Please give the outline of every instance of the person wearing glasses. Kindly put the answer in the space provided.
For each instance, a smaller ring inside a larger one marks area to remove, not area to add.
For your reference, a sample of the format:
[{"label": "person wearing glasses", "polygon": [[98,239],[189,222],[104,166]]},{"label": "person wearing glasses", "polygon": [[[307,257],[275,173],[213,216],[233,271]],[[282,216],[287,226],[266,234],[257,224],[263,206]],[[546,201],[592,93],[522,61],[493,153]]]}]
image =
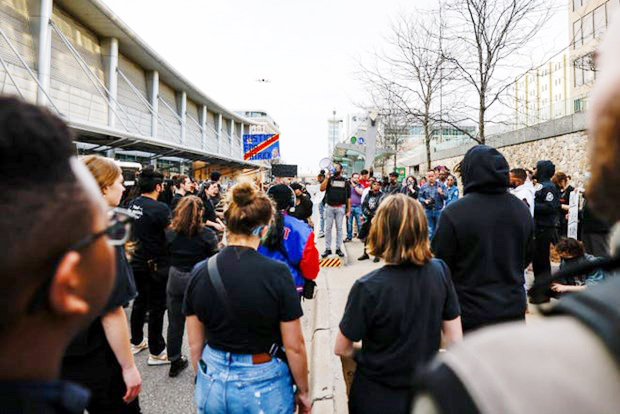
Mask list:
[{"label": "person wearing glasses", "polygon": [[[123,308],[137,295],[133,274],[125,255],[125,251],[121,241],[126,240],[128,232],[124,223],[128,223],[128,212],[118,209],[110,212],[118,224],[114,230],[116,265],[116,279],[114,288],[101,316],[96,318],[90,325],[76,336],[67,349],[62,366],[62,377],[83,385],[91,391],[91,398],[87,409],[90,414],[105,413],[140,413],[138,398],[142,381],[130,347],[127,317]],[[83,157],[82,161],[87,167],[97,182],[106,203],[112,209],[118,206],[124,191],[122,170],[112,159],[93,155]]]},{"label": "person wearing glasses", "polygon": [[[131,262],[138,290],[138,297],[134,300],[130,320],[132,353],[136,354],[147,348],[151,351],[147,361],[147,365],[159,365],[170,364],[166,350],[166,344],[162,333],[164,316],[166,309],[166,290],[169,267],[169,259],[166,247],[166,240],[165,231],[170,222],[171,212],[167,204],[157,201],[162,189],[163,175],[152,168],[147,168],[141,171],[138,181],[140,195],[130,203],[129,210],[137,216],[133,228],[133,235],[136,243]],[[148,311],[148,341],[144,337],[143,328]]]},{"label": "person wearing glasses", "polygon": [[[195,399],[198,413],[293,413],[295,403],[300,407],[299,413],[309,413],[312,405],[308,395],[308,372],[306,352],[300,321],[303,313],[289,269],[285,264],[265,257],[257,252],[261,239],[266,237],[274,214],[274,205],[266,194],[249,182],[235,185],[227,193],[225,216],[227,225],[227,246],[215,256],[195,266],[186,292],[184,304],[193,367],[196,374]],[[288,361],[283,360],[283,353]]]},{"label": "person wearing glasses", "polygon": [[74,336],[92,321],[103,309],[114,286],[115,263],[111,237],[118,233],[116,224],[109,229],[105,205],[98,187],[88,170],[74,155],[75,150],[70,131],[63,121],[46,110],[13,98],[0,97],[0,212],[0,247],[2,254],[0,265],[0,412],[27,414],[83,413],[86,408],[89,392],[83,387],[60,378],[61,361],[66,348]]}]

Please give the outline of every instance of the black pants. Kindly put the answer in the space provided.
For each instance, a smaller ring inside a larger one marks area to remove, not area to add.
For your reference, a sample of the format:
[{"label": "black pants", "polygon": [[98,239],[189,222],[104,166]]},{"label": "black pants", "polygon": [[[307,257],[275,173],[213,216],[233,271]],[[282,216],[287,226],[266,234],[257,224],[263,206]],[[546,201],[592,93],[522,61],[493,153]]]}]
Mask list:
[{"label": "black pants", "polygon": [[141,412],[138,397],[128,405],[122,399],[126,392],[126,387],[122,375],[122,370],[111,349],[106,342],[105,346],[87,355],[77,357],[73,356],[63,359],[61,378],[80,384],[90,390],[91,396],[87,409],[90,414],[133,414]]},{"label": "black pants", "polygon": [[182,310],[184,295],[186,288],[191,276],[191,272],[183,272],[174,267],[170,267],[167,289],[168,327],[167,338],[168,356],[171,361],[175,361],[181,357],[182,344],[184,332],[185,317]]},{"label": "black pants", "polygon": [[375,414],[379,413],[384,414],[409,414],[412,400],[412,389],[408,388],[392,388],[376,382],[368,378],[358,371],[356,371],[349,395],[349,414]]},{"label": "black pants", "polygon": [[143,329],[147,311],[149,315],[148,324],[148,340],[150,353],[154,355],[158,355],[165,349],[166,345],[162,334],[163,328],[163,320],[166,309],[166,287],[167,279],[158,277],[151,271],[136,267],[134,267],[134,275],[138,292],[138,295],[134,301],[130,319],[131,331],[131,343],[137,345],[141,343],[143,339]]},{"label": "black pants", "polygon": [[[533,263],[532,261],[534,276],[536,281],[543,279],[551,274],[550,253],[550,249],[551,245],[557,242],[557,229],[552,227],[543,227],[536,230],[535,235],[535,250],[533,256]],[[535,302],[544,300],[542,297],[537,300],[532,300]]]}]

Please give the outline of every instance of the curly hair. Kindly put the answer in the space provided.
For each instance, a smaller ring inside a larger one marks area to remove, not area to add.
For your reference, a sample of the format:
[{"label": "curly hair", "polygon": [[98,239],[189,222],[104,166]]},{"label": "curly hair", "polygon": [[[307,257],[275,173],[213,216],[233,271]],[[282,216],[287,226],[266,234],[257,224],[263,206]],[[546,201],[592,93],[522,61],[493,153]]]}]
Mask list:
[{"label": "curly hair", "polygon": [[196,196],[186,196],[181,198],[174,211],[174,215],[172,220],[171,227],[175,232],[191,237],[195,236],[204,226],[202,219],[204,211],[204,206],[202,200]]}]

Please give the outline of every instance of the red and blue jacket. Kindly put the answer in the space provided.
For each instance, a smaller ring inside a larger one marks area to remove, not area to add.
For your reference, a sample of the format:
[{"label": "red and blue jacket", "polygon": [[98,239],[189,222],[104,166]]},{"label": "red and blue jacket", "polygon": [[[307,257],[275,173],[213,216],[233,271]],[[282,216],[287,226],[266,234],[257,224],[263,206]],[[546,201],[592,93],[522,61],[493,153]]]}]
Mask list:
[{"label": "red and blue jacket", "polygon": [[283,226],[284,232],[282,244],[282,250],[271,250],[262,245],[258,247],[258,252],[264,256],[286,263],[292,275],[299,294],[303,291],[304,279],[308,279],[312,280],[316,278],[319,272],[319,255],[314,242],[314,234],[311,228],[305,223],[291,216],[283,214]]}]

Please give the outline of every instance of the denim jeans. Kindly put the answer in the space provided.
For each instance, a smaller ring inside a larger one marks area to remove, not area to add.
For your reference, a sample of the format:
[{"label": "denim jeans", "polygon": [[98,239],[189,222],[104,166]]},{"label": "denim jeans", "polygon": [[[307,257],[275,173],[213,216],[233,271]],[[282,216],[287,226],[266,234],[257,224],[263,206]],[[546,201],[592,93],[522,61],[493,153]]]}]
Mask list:
[{"label": "denim jeans", "polygon": [[320,228],[319,235],[324,235],[325,225],[325,218],[324,216],[325,204],[322,202],[319,203],[320,224]]},{"label": "denim jeans", "polygon": [[351,206],[351,214],[347,221],[347,238],[352,240],[353,236],[353,222],[355,218],[357,227],[357,231],[358,237],[361,231],[362,221],[362,210],[361,206]]},{"label": "denim jeans", "polygon": [[339,207],[333,207],[329,205],[325,205],[325,220],[326,224],[325,233],[325,238],[326,242],[325,247],[326,251],[331,249],[332,232],[332,227],[335,222],[336,229],[336,249],[340,249],[342,245],[343,237],[343,223],[346,209],[344,205]]},{"label": "denim jeans", "polygon": [[432,239],[435,230],[440,216],[441,214],[441,210],[431,210],[427,209],[425,210],[428,224],[429,234],[429,239]]},{"label": "denim jeans", "polygon": [[279,359],[275,358],[271,361],[263,364],[253,365],[251,355],[233,354],[213,349],[206,345],[203,351],[201,362],[198,368],[197,380],[195,388],[195,401],[198,413],[222,413],[235,414],[248,413],[281,414],[294,412],[294,397],[293,382],[287,364]]},{"label": "denim jeans", "polygon": [[184,332],[185,316],[183,313],[182,308],[185,291],[191,277],[191,272],[183,272],[172,266],[170,266],[169,275],[167,286],[167,297],[168,319],[167,343],[169,360],[174,361],[180,358]]}]

